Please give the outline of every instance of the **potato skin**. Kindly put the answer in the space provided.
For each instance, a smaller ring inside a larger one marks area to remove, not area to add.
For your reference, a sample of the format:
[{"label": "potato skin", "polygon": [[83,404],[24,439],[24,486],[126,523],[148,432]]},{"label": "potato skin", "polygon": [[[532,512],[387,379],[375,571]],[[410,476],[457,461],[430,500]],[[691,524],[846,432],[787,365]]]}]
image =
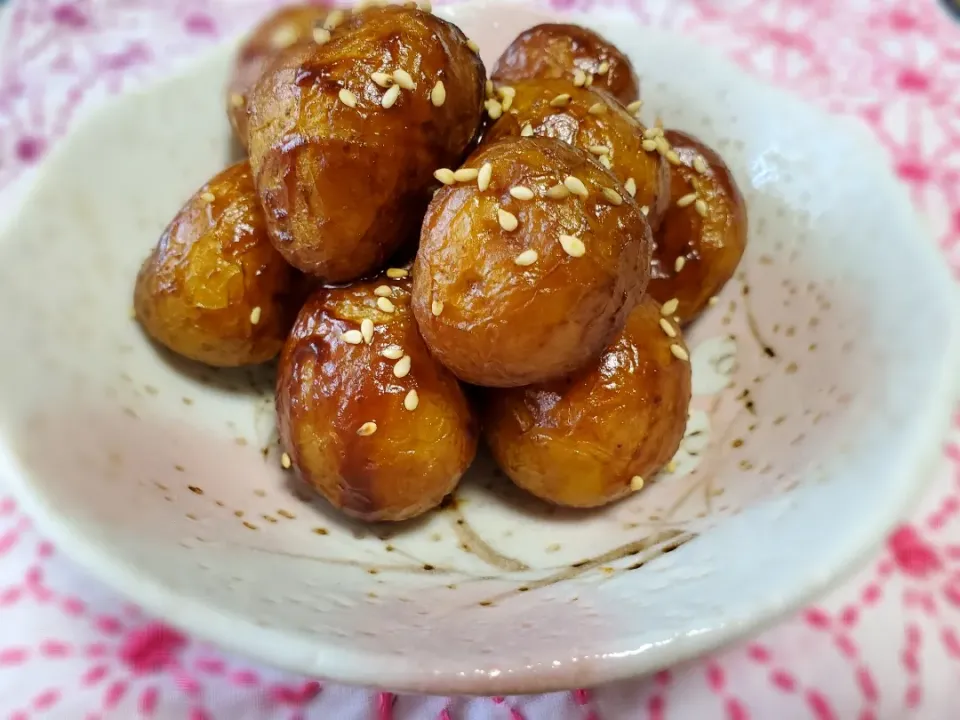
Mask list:
[{"label": "potato skin", "polygon": [[[414,312],[425,341],[433,354],[463,381],[483,386],[508,387],[543,381],[564,375],[594,359],[622,328],[628,313],[645,290],[652,234],[639,207],[612,175],[580,150],[549,138],[509,138],[482,147],[465,162],[465,168],[480,168],[489,161],[493,177],[487,190],[479,191],[477,181],[446,186],[433,199],[425,217],[414,267]],[[568,175],[581,179],[590,194],[584,199],[575,195],[552,200],[543,193],[563,181]],[[572,257],[558,242],[561,234],[581,237],[587,250],[582,257]],[[498,223],[498,207],[516,215],[519,227],[510,233]],[[508,193],[514,186],[528,187],[536,196],[531,200],[517,200]],[[536,263],[520,267],[514,260],[525,250],[537,251]],[[622,196],[622,204],[615,206],[601,194],[605,186]],[[433,302],[444,303],[440,316],[433,313]]]},{"label": "potato skin", "polygon": [[[137,320],[152,338],[179,355],[213,366],[230,367],[267,362],[278,354],[299,308],[298,299],[304,297],[302,282],[268,240],[265,219],[254,189],[249,163],[242,161],[224,170],[199,189],[176,215],[139,271],[135,286],[134,305]],[[258,322],[252,322],[255,308],[260,308]],[[209,193],[215,197],[211,202],[204,198]]]},{"label": "potato skin", "polygon": [[270,60],[281,51],[292,46],[313,42],[313,28],[325,21],[331,9],[327,2],[286,6],[274,12],[257,25],[239,49],[232,74],[226,90],[226,100],[227,114],[236,138],[245,149],[248,145],[248,125],[247,102],[249,94]]},{"label": "potato skin", "polygon": [[[293,266],[330,282],[349,281],[377,269],[418,229],[437,167],[457,163],[479,128],[486,73],[478,56],[467,47],[467,38],[454,26],[430,14],[415,9],[393,6],[355,13],[334,31],[332,39],[324,44],[290,48],[275,59],[254,88],[250,102],[250,159],[273,243]],[[417,87],[402,90],[395,104],[387,110],[380,105],[387,91],[371,79],[372,72],[391,73],[398,68],[408,71]],[[431,100],[432,90],[441,79],[447,95],[439,108]],[[356,99],[355,108],[340,100],[340,90],[350,91]]]},{"label": "potato skin", "polygon": [[[655,232],[670,201],[670,165],[661,153],[644,151],[642,145],[646,128],[633,117],[608,92],[592,88],[577,88],[570,80],[524,80],[511,85],[515,93],[508,113],[503,114],[485,134],[484,143],[510,136],[518,136],[528,124],[535,136],[556,138],[589,152],[590,147],[605,146],[611,150],[607,155],[612,164],[612,171],[623,184],[633,177],[636,186],[635,197],[638,205],[648,207],[647,220]],[[551,101],[562,95],[570,95],[569,103],[561,107],[550,106]],[[599,104],[606,109],[601,113],[589,111]]]},{"label": "potato skin", "polygon": [[691,364],[672,355],[671,343],[685,347],[681,336],[670,339],[660,327],[660,305],[648,296],[632,312],[623,331],[598,360],[569,377],[549,383],[520,388],[486,391],[484,434],[495,460],[514,483],[542,499],[560,505],[581,508],[597,507],[622,498],[632,492],[631,479],[635,476],[649,479],[673,458],[684,435],[691,394]]},{"label": "potato skin", "polygon": [[[479,434],[476,417],[455,377],[431,357],[418,332],[410,308],[410,281],[381,278],[344,287],[318,290],[303,307],[281,356],[276,397],[280,438],[298,473],[333,505],[352,516],[369,521],[399,521],[417,516],[438,505],[454,488],[474,458]],[[347,344],[342,338],[343,332],[360,329],[362,318],[369,318],[376,324],[372,344]],[[411,360],[410,374],[398,379],[393,372],[397,362],[380,355],[390,345],[398,345]],[[387,313],[378,308],[374,289],[383,285],[390,286],[395,312]],[[413,412],[404,407],[405,396],[415,388],[420,402]],[[357,431],[365,422],[376,422],[377,431],[362,437]]]},{"label": "potato skin", "polygon": [[[556,79],[563,78],[573,81],[576,70],[582,70],[588,77],[592,77],[591,87],[608,89],[624,106],[639,98],[639,81],[630,60],[617,48],[595,32],[577,25],[548,23],[536,26],[525,31],[516,38],[498,59],[492,77],[496,83],[507,84],[526,79]],[[603,63],[609,65],[605,74],[598,74]]]},{"label": "potato skin", "polygon": [[[746,247],[748,223],[746,206],[742,195],[729,169],[718,154],[691,135],[672,130],[664,133],[682,163],[672,167],[671,202],[657,233],[651,270],[650,294],[662,304],[675,297],[680,302],[676,315],[684,325],[695,319],[734,274]],[[681,208],[676,204],[680,198],[694,191],[707,202],[708,210],[705,218],[700,216],[694,204]],[[701,175],[692,166],[698,154],[707,162],[707,172]],[[676,270],[677,257],[685,258],[681,271]]]}]

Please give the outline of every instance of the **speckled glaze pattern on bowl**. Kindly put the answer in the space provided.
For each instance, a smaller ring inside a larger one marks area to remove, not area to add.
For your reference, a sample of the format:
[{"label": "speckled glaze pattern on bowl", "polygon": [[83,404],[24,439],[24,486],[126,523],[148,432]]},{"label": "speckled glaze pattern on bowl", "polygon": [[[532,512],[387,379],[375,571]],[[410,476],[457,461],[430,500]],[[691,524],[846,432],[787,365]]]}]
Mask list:
[{"label": "speckled glaze pattern on bowl", "polygon": [[[428,692],[505,694],[587,685],[651,671],[716,646],[779,615],[825,587],[877,542],[919,491],[924,467],[934,460],[952,401],[958,353],[953,289],[903,194],[858,126],[828,117],[752,80],[688,41],[635,27],[629,16],[605,11],[572,18],[606,34],[630,54],[640,71],[647,115],[699,135],[726,157],[744,192],[750,212],[750,245],[739,274],[690,334],[695,395],[678,465],[636,496],[605,510],[579,514],[549,508],[513,490],[483,457],[446,508],[405,526],[362,526],[338,516],[280,469],[274,424],[271,369],[215,372],[178,360],[150,345],[129,316],[131,288],[138,266],[185,197],[227,162],[231,151],[221,98],[234,47],[224,47],[170,81],[120,99],[83,122],[43,169],[37,187],[0,235],[0,301],[6,309],[0,384],[0,471],[53,538],[103,579],[178,625],[267,662],[338,680]],[[476,3],[443,11],[483,46],[488,65],[519,30],[543,19],[503,5]]]}]

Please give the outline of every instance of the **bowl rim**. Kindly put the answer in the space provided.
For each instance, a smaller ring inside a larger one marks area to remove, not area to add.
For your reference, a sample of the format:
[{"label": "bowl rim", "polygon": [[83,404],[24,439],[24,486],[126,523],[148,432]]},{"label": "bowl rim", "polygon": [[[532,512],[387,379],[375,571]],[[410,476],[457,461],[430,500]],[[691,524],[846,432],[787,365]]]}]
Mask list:
[{"label": "bowl rim", "polygon": [[[696,633],[680,635],[655,649],[580,658],[559,668],[546,661],[506,674],[493,669],[455,675],[422,668],[401,656],[390,656],[303,640],[293,633],[263,627],[246,617],[183,594],[158,581],[138,566],[119,561],[108,548],[84,533],[45,495],[37,491],[9,444],[9,434],[0,434],[0,477],[7,478],[6,486],[39,527],[62,551],[93,576],[194,637],[206,639],[227,650],[281,668],[334,681],[401,691],[438,694],[499,695],[551,692],[581,686],[635,678],[715,650],[764,629],[825,591],[875,552],[887,532],[916,504],[943,458],[940,447],[960,390],[960,314],[948,313],[947,350],[938,367],[938,391],[920,400],[915,409],[916,427],[906,435],[900,459],[902,480],[882,507],[874,507],[869,517],[830,558],[830,565],[815,575],[797,575],[789,587],[780,587],[759,597],[749,618],[712,626]],[[137,90],[113,96],[85,111],[28,183],[26,190],[16,194],[15,209],[0,231],[0,242],[7,235],[27,202],[75,135],[137,94],[148,93],[197,72],[236,46],[240,36],[220,43]],[[905,192],[894,179],[883,158],[884,180],[898,203],[913,217],[917,232],[925,237],[913,242],[923,265],[937,268],[925,284],[959,310],[957,288]],[[800,105],[827,118],[823,111],[742,71],[719,52],[703,49],[691,39],[653,28],[643,31],[673,35],[672,40],[706,53],[744,78],[744,82],[766,87],[765,91],[788,107]],[[866,154],[880,155],[860,133],[851,132]],[[467,5],[485,5],[484,0],[476,0],[448,7],[453,17]],[[585,13],[564,12],[563,20],[587,22]],[[854,125],[834,116],[833,123]],[[641,28],[634,17],[628,21]]]}]

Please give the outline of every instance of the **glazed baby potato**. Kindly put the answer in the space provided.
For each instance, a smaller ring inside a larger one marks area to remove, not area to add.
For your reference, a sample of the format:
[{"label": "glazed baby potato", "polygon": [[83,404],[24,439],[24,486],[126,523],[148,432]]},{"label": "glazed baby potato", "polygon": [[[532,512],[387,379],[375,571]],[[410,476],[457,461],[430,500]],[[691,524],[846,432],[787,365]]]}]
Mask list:
[{"label": "glazed baby potato", "polygon": [[638,205],[611,174],[580,150],[550,138],[511,138],[482,146],[458,171],[437,172],[448,185],[433,198],[424,220],[414,268],[413,305],[421,333],[433,354],[463,381],[482,386],[505,387],[524,385],[565,375],[594,359],[622,328],[628,313],[643,293],[649,270],[651,231]]},{"label": "glazed baby potato", "polygon": [[607,89],[625,106],[639,99],[639,82],[630,61],[620,50],[596,33],[578,25],[549,23],[536,26],[521,33],[498,59],[492,76],[495,83],[508,84],[527,79],[567,79],[581,86],[589,86]]},{"label": "glazed baby potato", "polygon": [[675,298],[679,304],[675,315],[684,325],[695,319],[734,274],[745,250],[748,224],[745,202],[734,178],[720,156],[693,136],[677,131],[667,131],[665,137],[680,162],[672,168],[670,204],[656,236],[649,293],[663,304]]},{"label": "glazed baby potato", "polygon": [[227,87],[227,113],[236,138],[245,149],[248,145],[247,134],[247,97],[269,61],[282,50],[295,45],[314,42],[314,28],[331,29],[343,18],[343,11],[332,11],[328,5],[319,3],[286,6],[276,11],[261,22],[244,42],[238,53],[231,78]]},{"label": "glazed baby potato", "polygon": [[383,278],[338,288],[321,289],[312,296],[302,310],[281,355],[276,398],[281,441],[298,473],[333,505],[351,515],[369,521],[398,521],[414,517],[438,505],[453,489],[474,458],[478,439],[477,421],[457,380],[430,355],[418,332],[410,308],[410,280]]},{"label": "glazed baby potato", "polygon": [[596,507],[615,501],[638,489],[673,458],[684,435],[691,394],[691,369],[685,344],[676,325],[656,302],[647,295],[630,315],[623,331],[598,359],[585,368],[565,378],[528,387],[485,391],[484,434],[495,460],[515,484],[541,498],[559,505],[581,508]]},{"label": "glazed baby potato", "polygon": [[265,220],[256,195],[249,164],[245,160],[222,171],[193,195],[174,218],[139,271],[134,292],[134,309],[137,320],[152,338],[175,353],[212,366],[229,367],[267,362],[278,354],[295,317],[303,290],[298,275],[280,256],[268,239]]},{"label": "glazed baby potato", "polygon": [[484,91],[484,67],[458,28],[428,13],[413,8],[392,6],[355,13],[338,26],[328,42],[287,49],[269,67],[254,88],[250,101],[250,158],[272,241],[293,266],[330,282],[348,281],[378,269],[419,226],[437,167],[456,163],[478,131]]},{"label": "glazed baby potato", "polygon": [[648,221],[655,232],[669,203],[670,175],[669,163],[644,135],[650,132],[606,91],[576,87],[566,79],[523,81],[499,87],[497,91],[507,109],[485,135],[485,141],[492,141],[509,136],[527,136],[552,137],[584,149],[615,174],[639,205],[647,208]]}]

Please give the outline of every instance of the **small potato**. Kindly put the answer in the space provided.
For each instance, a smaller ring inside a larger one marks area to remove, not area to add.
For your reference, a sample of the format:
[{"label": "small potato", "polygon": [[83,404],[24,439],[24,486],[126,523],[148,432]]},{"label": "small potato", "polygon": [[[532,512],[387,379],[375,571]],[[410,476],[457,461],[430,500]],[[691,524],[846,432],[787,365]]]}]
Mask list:
[{"label": "small potato", "polygon": [[498,59],[493,74],[494,81],[503,85],[526,79],[567,79],[586,86],[608,89],[624,106],[639,99],[639,83],[630,60],[617,48],[595,32],[576,25],[551,23],[536,26],[521,33]]},{"label": "small potato", "polygon": [[410,309],[410,280],[382,278],[346,286],[318,290],[303,307],[281,357],[276,393],[280,438],[298,473],[336,507],[353,516],[370,521],[398,521],[414,517],[438,505],[452,491],[474,458],[478,440],[477,421],[457,380],[430,355],[419,334]]},{"label": "small potato", "polygon": [[179,355],[213,366],[228,367],[264,363],[278,354],[295,317],[303,291],[302,279],[280,256],[268,239],[265,220],[254,189],[249,163],[243,161],[222,171],[193,195],[168,226],[151,255],[145,261],[137,277],[134,298],[135,317],[152,338]]},{"label": "small potato", "polygon": [[656,237],[649,293],[662,304],[674,298],[680,303],[675,314],[684,325],[696,318],[714,295],[718,293],[734,274],[746,247],[748,222],[745,202],[732,175],[720,156],[693,136],[676,131],[668,131],[665,136],[680,160],[680,164],[672,167],[671,200]]},{"label": "small potato", "polygon": [[322,27],[332,9],[326,4],[304,4],[283,7],[264,19],[251,33],[239,50],[231,78],[227,88],[227,113],[237,139],[244,148],[248,147],[247,128],[248,123],[247,106],[248,96],[267,64],[282,50],[295,45],[314,42],[314,27]]},{"label": "small potato", "polygon": [[509,108],[486,133],[484,142],[494,141],[507,136],[529,135],[555,138],[585,150],[617,176],[641,207],[646,207],[648,221],[655,232],[670,201],[670,166],[663,154],[655,149],[646,152],[643,147],[646,129],[607,92],[590,88],[578,88],[566,79],[523,81],[497,89],[501,98],[511,97]]},{"label": "small potato", "polygon": [[418,229],[438,167],[457,163],[479,129],[485,78],[484,67],[458,28],[428,13],[405,7],[392,6],[355,13],[338,26],[328,43],[287,49],[271,64],[255,87],[250,100],[250,159],[273,243],[293,266],[329,282],[349,281],[377,269]]},{"label": "small potato", "polygon": [[569,377],[549,383],[520,388],[487,391],[483,431],[496,462],[518,486],[547,501],[566,506],[582,508],[597,507],[619,499],[636,490],[671,460],[683,439],[691,395],[691,370],[685,345],[675,323],[662,316],[660,306],[648,296],[631,312],[624,330],[598,360]]},{"label": "small potato", "polygon": [[594,359],[622,328],[628,313],[644,291],[649,266],[651,231],[639,207],[612,175],[580,150],[549,138],[509,138],[480,148],[463,166],[479,174],[476,178],[442,188],[427,210],[414,267],[414,312],[427,345],[437,358],[462,380],[479,385],[501,387],[525,385],[565,375]]}]

